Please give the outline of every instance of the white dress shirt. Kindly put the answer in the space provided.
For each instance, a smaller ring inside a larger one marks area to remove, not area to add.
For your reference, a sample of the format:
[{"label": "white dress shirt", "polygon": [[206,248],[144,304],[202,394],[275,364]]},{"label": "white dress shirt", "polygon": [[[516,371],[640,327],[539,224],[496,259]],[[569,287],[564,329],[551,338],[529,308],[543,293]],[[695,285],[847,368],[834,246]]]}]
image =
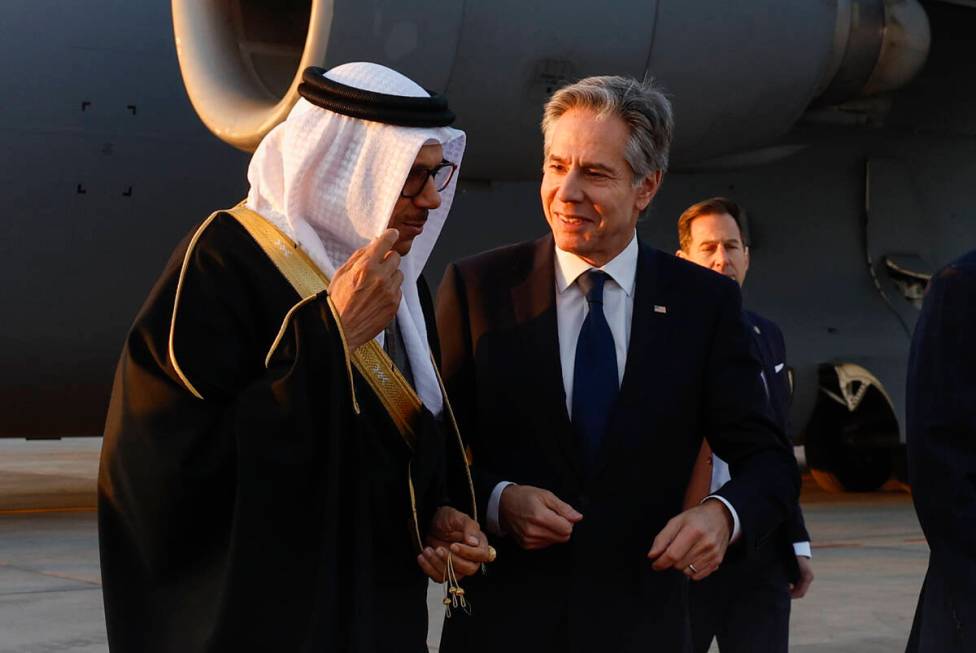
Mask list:
[{"label": "white dress shirt", "polygon": [[[572,404],[576,349],[580,331],[589,309],[585,296],[576,282],[577,278],[593,266],[571,253],[562,250],[557,247],[555,251],[555,297],[560,358],[568,415],[572,420]],[[618,388],[623,379],[631,331],[638,250],[637,233],[623,251],[601,268],[609,277],[603,288],[603,311],[614,340],[618,375]]]},{"label": "white dress shirt", "polygon": [[[581,328],[588,311],[588,304],[576,281],[581,274],[594,267],[574,254],[555,247],[555,298],[560,359],[566,399],[567,414],[572,418],[572,404],[576,347]],[[632,322],[637,265],[639,247],[636,232],[623,251],[599,269],[608,274],[603,293],[603,310],[615,344],[619,386],[624,376]],[[498,519],[499,502],[502,492],[511,482],[504,481],[497,484],[490,496],[486,512],[487,529],[497,535],[502,533]],[[711,495],[704,500],[712,498],[719,500],[727,507],[733,518],[733,541],[740,535],[740,525],[737,513],[728,501],[721,496]]]}]

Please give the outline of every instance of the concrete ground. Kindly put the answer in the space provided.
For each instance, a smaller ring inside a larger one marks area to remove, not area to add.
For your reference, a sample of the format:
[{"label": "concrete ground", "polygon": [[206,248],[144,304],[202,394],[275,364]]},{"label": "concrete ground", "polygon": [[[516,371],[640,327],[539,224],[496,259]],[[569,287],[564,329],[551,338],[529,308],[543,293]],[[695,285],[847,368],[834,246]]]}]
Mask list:
[{"label": "concrete ground", "polygon": [[898,653],[904,651],[928,560],[928,547],[919,527],[909,495],[901,492],[848,495],[828,495],[805,488],[802,504],[813,542],[815,581],[807,597],[793,603],[790,650],[800,653]]},{"label": "concrete ground", "polygon": [[0,653],[101,653],[108,650],[101,599],[95,516],[95,484],[100,438],[57,441],[0,440]]},{"label": "concrete ground", "polygon": [[[100,440],[29,441],[0,439],[0,653],[101,653],[107,651],[98,566],[94,485]],[[805,482],[803,505],[814,543],[815,582],[807,598],[794,602],[790,650],[800,653],[890,653],[903,651],[929,553],[907,494],[896,492],[855,495],[828,495]],[[436,647],[440,626],[436,613],[431,623],[432,643]],[[435,586],[431,593],[431,605],[436,609],[442,596]]]}]

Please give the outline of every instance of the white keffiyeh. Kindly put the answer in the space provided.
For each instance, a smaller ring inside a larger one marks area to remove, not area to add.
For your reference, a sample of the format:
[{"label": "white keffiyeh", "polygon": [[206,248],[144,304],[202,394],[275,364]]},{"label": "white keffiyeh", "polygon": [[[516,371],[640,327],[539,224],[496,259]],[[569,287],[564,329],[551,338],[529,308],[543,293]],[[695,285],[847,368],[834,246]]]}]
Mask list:
[{"label": "white keffiyeh", "polygon": [[[422,145],[438,142],[443,146],[445,159],[460,165],[465,145],[465,133],[449,127],[427,128],[403,127],[349,117],[317,107],[303,98],[298,101],[286,120],[270,131],[255,151],[248,170],[250,189],[246,204],[295,241],[329,277],[356,251],[387,229],[393,208]],[[441,206],[430,211],[423,232],[414,239],[410,252],[401,259],[400,269],[405,277],[397,317],[417,391],[425,406],[436,415],[443,409],[443,399],[431,359],[426,329],[416,284],[443,227],[455,193],[458,174],[441,194]],[[389,68],[370,63],[349,63],[331,69],[325,76],[344,85],[375,92],[410,97],[429,97],[421,86]],[[382,331],[375,339],[383,345]]]}]

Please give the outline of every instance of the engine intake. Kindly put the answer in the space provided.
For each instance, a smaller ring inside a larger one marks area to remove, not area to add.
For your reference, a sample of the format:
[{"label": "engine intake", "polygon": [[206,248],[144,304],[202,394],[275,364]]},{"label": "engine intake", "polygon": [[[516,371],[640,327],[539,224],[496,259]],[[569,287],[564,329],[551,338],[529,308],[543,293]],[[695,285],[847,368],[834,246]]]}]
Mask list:
[{"label": "engine intake", "polygon": [[[301,72],[306,66],[319,64],[324,61],[332,17],[332,2],[324,0],[223,0],[203,2],[196,0],[173,0],[172,6],[177,52],[185,84],[191,103],[205,125],[219,138],[241,150],[252,151],[266,133],[283,119],[297,100],[297,88]],[[315,25],[320,28],[309,31],[309,25]]]}]

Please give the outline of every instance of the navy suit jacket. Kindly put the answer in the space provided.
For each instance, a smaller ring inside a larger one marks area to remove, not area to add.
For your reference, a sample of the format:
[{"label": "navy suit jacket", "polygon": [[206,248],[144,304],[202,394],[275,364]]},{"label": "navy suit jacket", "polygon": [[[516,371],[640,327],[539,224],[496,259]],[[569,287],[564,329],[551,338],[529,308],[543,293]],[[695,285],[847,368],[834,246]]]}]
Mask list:
[{"label": "navy suit jacket", "polygon": [[[751,336],[752,351],[761,364],[768,391],[770,409],[778,425],[787,433],[789,432],[789,415],[793,393],[787,373],[785,341],[782,332],[775,323],[752,311],[744,311],[744,317]],[[780,527],[776,540],[790,577],[797,578],[798,570],[793,543],[811,540],[798,502],[791,518]]]},{"label": "navy suit jacket", "polygon": [[734,478],[719,491],[738,511],[745,547],[757,547],[793,512],[799,487],[796,465],[784,434],[769,417],[756,359],[750,354],[737,285],[730,280],[642,244],[639,249],[632,328],[624,377],[595,472],[584,476],[579,441],[567,414],[558,347],[553,238],[548,236],[496,250],[450,265],[438,292],[437,311],[445,380],[464,437],[472,449],[476,491],[482,514],[495,483],[504,480],[546,488],[584,514],[568,543],[533,552],[520,549],[511,538],[493,538],[499,556],[486,573],[464,580],[477,617],[447,620],[441,650],[499,652],[548,651],[560,637],[565,651],[684,651],[689,644],[686,577],[679,571],[654,572],[646,555],[656,534],[678,513],[705,432],[714,451],[729,463]]},{"label": "navy suit jacket", "polygon": [[908,650],[926,653],[957,653],[976,651],[976,251],[972,251],[940,271],[931,279],[914,333],[908,367],[906,414],[908,467],[916,512],[931,550],[929,566],[919,601]]}]

